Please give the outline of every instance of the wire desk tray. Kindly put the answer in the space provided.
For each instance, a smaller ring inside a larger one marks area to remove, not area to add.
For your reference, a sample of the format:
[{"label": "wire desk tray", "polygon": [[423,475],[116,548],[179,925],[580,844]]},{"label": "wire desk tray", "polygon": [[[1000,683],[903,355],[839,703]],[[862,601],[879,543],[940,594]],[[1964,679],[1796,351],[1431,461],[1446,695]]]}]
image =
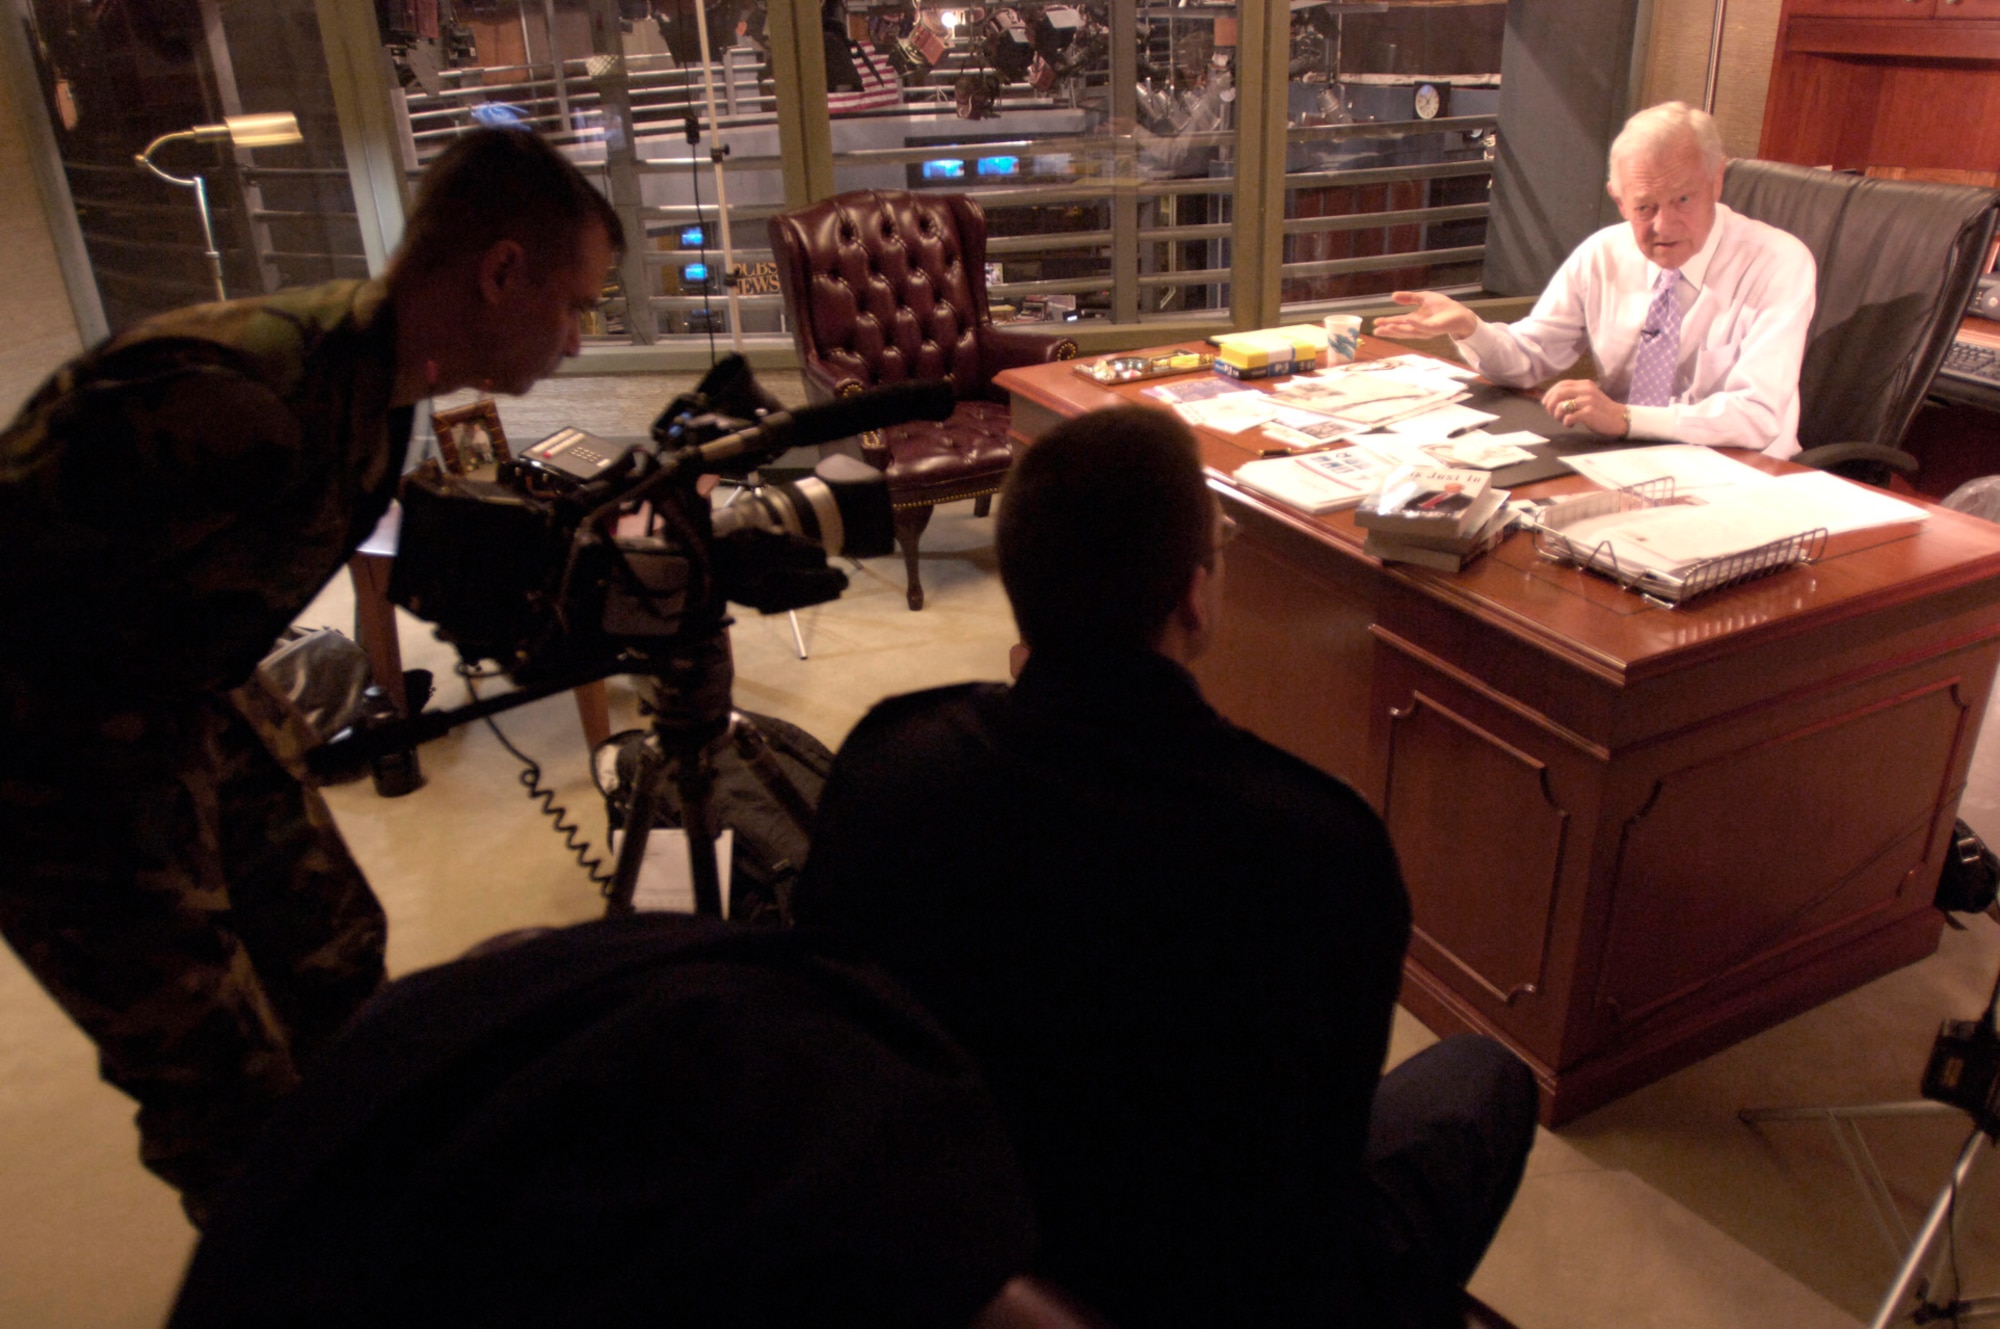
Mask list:
[{"label": "wire desk tray", "polygon": [[1688,565],[1673,574],[1648,568],[1622,566],[1609,537],[1590,544],[1570,538],[1564,530],[1588,519],[1670,505],[1675,501],[1674,480],[1663,478],[1616,490],[1603,491],[1551,503],[1530,520],[1540,556],[1596,571],[1665,608],[1675,608],[1696,597],[1817,560],[1823,553],[1829,532],[1822,527]]}]

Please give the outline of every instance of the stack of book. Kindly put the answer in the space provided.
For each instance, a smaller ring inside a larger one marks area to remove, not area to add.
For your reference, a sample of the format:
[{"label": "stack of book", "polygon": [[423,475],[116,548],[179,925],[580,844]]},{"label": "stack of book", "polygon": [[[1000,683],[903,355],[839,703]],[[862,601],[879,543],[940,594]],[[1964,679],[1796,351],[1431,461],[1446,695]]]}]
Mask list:
[{"label": "stack of book", "polygon": [[1394,470],[1376,491],[1356,507],[1355,523],[1367,531],[1363,551],[1385,561],[1410,563],[1456,572],[1501,542],[1511,524],[1513,513],[1507,506],[1508,491],[1493,487],[1486,471],[1411,464]]},{"label": "stack of book", "polygon": [[1300,326],[1227,334],[1216,339],[1217,352],[1214,368],[1217,373],[1234,379],[1251,380],[1303,372],[1315,368],[1319,352],[1327,345],[1323,328]]}]

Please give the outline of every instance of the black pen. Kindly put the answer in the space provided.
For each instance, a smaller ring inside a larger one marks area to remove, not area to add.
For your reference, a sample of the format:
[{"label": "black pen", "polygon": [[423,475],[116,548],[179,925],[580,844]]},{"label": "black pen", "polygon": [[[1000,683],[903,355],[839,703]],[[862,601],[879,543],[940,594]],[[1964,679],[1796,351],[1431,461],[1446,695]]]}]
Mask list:
[{"label": "black pen", "polygon": [[1483,428],[1483,422],[1464,426],[1450,431],[1444,436],[1448,439],[1456,438]]}]

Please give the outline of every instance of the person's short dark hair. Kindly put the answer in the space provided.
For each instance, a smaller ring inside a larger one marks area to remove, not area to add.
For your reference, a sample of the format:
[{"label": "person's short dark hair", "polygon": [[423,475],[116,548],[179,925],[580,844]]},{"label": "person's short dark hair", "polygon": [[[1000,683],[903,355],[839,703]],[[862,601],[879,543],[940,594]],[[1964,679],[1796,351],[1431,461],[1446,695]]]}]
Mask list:
[{"label": "person's short dark hair", "polygon": [[1103,410],[1063,422],[1018,458],[1003,492],[996,535],[1001,576],[1022,637],[1031,647],[1152,648],[1198,567],[1211,558],[1215,507],[1207,489],[1194,436],[1179,418],[1163,410],[1133,405]]},{"label": "person's short dark hair", "polygon": [[555,267],[575,261],[586,226],[593,221],[602,226],[615,251],[624,251],[623,226],[607,200],[558,149],[531,131],[483,128],[463,133],[426,169],[407,225],[399,264],[422,269],[446,268],[482,254],[503,238],[519,241],[536,262]]}]

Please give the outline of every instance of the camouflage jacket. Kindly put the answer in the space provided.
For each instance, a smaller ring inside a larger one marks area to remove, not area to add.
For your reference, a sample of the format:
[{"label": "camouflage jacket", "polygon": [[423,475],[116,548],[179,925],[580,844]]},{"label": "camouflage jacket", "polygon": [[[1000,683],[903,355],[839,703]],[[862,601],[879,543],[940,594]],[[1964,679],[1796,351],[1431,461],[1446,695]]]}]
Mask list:
[{"label": "camouflage jacket", "polygon": [[395,374],[394,329],[383,283],[346,281],[264,297],[193,307],[146,320],[69,363],[47,380],[0,439],[0,728],[52,706],[59,712],[149,706],[243,683],[280,633],[338,570],[383,515],[393,494],[409,432],[410,411],[390,408]]}]

